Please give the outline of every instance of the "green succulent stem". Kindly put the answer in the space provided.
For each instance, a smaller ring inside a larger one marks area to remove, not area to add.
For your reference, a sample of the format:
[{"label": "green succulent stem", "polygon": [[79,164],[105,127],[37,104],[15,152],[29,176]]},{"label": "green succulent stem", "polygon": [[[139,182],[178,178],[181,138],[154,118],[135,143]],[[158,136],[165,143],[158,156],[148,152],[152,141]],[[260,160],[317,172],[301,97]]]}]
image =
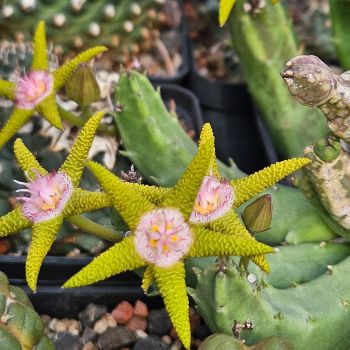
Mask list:
[{"label": "green succulent stem", "polygon": [[108,227],[99,224],[87,218],[80,215],[77,215],[66,218],[67,221],[81,229],[85,232],[92,234],[98,237],[106,240],[112,242],[118,242],[124,238],[124,236],[122,232],[114,230]]},{"label": "green succulent stem", "polygon": [[[85,119],[78,116],[62,107],[62,106],[58,105],[58,109],[61,117],[70,124],[76,126],[80,128],[83,127],[86,121]],[[104,133],[109,135],[114,136],[116,135],[116,131],[115,126],[111,125],[101,125],[97,128],[97,132]]]},{"label": "green succulent stem", "polygon": [[329,0],[330,11],[331,15],[332,23],[332,29],[333,37],[340,63],[345,70],[350,69],[350,40],[348,28],[349,24],[350,8],[350,1],[348,0],[338,1],[340,0]]},{"label": "green succulent stem", "polygon": [[265,7],[257,14],[247,11],[244,5],[251,0],[238,0],[233,10],[230,25],[230,31],[235,50],[240,59],[240,64],[250,90],[268,127],[279,154],[286,158],[302,154],[303,148],[309,144],[314,142],[326,133],[326,125],[318,110],[310,110],[297,104],[290,95],[280,76],[281,71],[288,60],[298,54],[298,48],[290,21],[280,3],[273,5],[270,1],[266,1]]}]

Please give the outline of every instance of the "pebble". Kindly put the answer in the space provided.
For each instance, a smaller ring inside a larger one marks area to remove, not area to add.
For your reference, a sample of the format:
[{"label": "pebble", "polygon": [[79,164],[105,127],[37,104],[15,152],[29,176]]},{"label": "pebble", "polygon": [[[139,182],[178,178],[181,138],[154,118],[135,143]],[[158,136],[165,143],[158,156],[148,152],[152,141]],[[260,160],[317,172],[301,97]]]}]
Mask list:
[{"label": "pebble", "polygon": [[172,326],[170,319],[167,312],[163,307],[162,309],[152,310],[149,312],[148,321],[148,326],[149,334],[154,335],[162,336],[166,335],[171,328]]},{"label": "pebble", "polygon": [[107,322],[109,327],[116,327],[117,325],[117,323],[115,319],[112,314],[108,313],[103,317],[105,318]]},{"label": "pebble", "polygon": [[56,350],[80,350],[82,346],[82,344],[81,339],[77,336],[75,336],[68,332],[60,332],[56,334],[52,340],[54,346]]},{"label": "pebble", "polygon": [[107,322],[106,318],[103,317],[97,321],[94,325],[93,329],[95,333],[100,334],[104,333],[108,328],[108,320]]},{"label": "pebble", "polygon": [[148,312],[148,308],[146,304],[139,300],[137,300],[134,307],[134,315],[137,316],[145,318],[147,318],[149,313]]},{"label": "pebble", "polygon": [[79,319],[83,328],[88,327],[92,327],[95,322],[99,319],[105,314],[107,313],[107,308],[106,306],[90,303],[85,309],[85,310],[79,313]]},{"label": "pebble", "polygon": [[95,340],[97,336],[96,332],[91,328],[90,327],[86,327],[83,332],[82,336],[82,340],[84,344],[95,341]]},{"label": "pebble", "polygon": [[170,350],[181,350],[181,342],[178,340],[177,339],[171,347]]},{"label": "pebble", "polygon": [[133,316],[134,310],[133,306],[128,302],[126,301],[122,301],[124,302],[119,303],[116,307],[112,312],[113,317],[114,317],[118,324],[122,324],[123,325],[129,322]]},{"label": "pebble", "polygon": [[50,323],[52,318],[49,315],[43,314],[42,313],[41,318],[45,326],[48,327]]},{"label": "pebble", "polygon": [[98,350],[96,346],[91,342],[86,343],[83,347],[82,350]]},{"label": "pebble", "polygon": [[148,337],[141,339],[137,341],[132,349],[133,350],[170,350],[170,348],[162,339],[157,336],[148,336]]},{"label": "pebble", "polygon": [[102,334],[98,338],[98,345],[101,349],[106,350],[112,350],[133,345],[137,338],[135,332],[125,327],[118,327],[113,328],[109,328]]},{"label": "pebble", "polygon": [[136,330],[136,332],[135,332],[138,339],[139,337],[139,339],[147,337],[148,335],[147,333],[141,330]]},{"label": "pebble", "polygon": [[162,337],[163,341],[167,344],[170,345],[172,344],[172,340],[170,336],[168,335],[166,335]]},{"label": "pebble", "polygon": [[147,319],[142,317],[137,316],[133,316],[131,320],[128,322],[126,326],[130,329],[136,331],[136,330],[140,330],[145,331],[147,328]]}]

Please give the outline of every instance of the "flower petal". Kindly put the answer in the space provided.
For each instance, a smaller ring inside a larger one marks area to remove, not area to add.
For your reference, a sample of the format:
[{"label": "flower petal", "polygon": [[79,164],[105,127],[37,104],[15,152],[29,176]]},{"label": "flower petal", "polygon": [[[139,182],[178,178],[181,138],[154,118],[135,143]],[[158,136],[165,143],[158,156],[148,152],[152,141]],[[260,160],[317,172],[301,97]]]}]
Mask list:
[{"label": "flower petal", "polygon": [[285,160],[271,165],[253,174],[243,178],[236,179],[231,181],[235,194],[235,201],[233,206],[236,208],[238,207],[248,200],[264,190],[272,186],[286,176],[292,173],[302,167],[308,164],[310,160],[306,158],[292,158],[294,159]]},{"label": "flower petal", "polygon": [[153,266],[151,265],[149,265],[146,269],[144,273],[142,281],[142,285],[141,286],[145,294],[146,293],[147,293],[153,281],[154,277]]},{"label": "flower petal", "polygon": [[159,205],[163,200],[170,192],[171,190],[170,188],[147,185],[146,185],[135,183],[125,182],[125,186],[128,186],[134,190],[135,190],[141,194],[146,198],[152,203],[156,205]]},{"label": "flower petal", "polygon": [[14,136],[17,131],[27,122],[32,115],[34,111],[35,110],[31,110],[21,109],[15,107],[11,115],[2,129],[1,128],[0,135],[0,147],[1,147]]},{"label": "flower petal", "polygon": [[107,48],[103,46],[99,46],[87,50],[79,54],[79,55],[60,67],[53,73],[54,77],[54,90],[57,91],[66,83],[73,73],[78,66],[78,65],[91,59],[95,56],[107,50]]},{"label": "flower petal", "polygon": [[164,300],[164,303],[174,327],[181,341],[187,350],[190,348],[190,343],[191,337],[189,317],[189,303],[187,295],[185,280],[185,270],[183,262],[179,262],[168,268],[153,267],[156,283]]},{"label": "flower petal", "polygon": [[23,172],[27,174],[30,178],[34,178],[37,174],[38,173],[42,175],[48,174],[47,173],[47,171],[42,167],[34,156],[28,149],[20,138],[18,138],[14,143],[14,152],[18,163]]},{"label": "flower petal", "polygon": [[22,215],[20,207],[18,207],[13,210],[7,214],[1,217],[0,218],[0,237],[5,237],[15,233],[18,231],[29,227],[33,224]]},{"label": "flower petal", "polygon": [[87,157],[97,129],[101,120],[104,115],[104,112],[99,112],[90,117],[89,119],[81,130],[72,148],[70,153],[60,168],[60,171],[65,172],[71,179],[74,185],[78,187],[85,166],[85,162]]},{"label": "flower petal", "polygon": [[34,51],[32,65],[32,69],[48,71],[47,46],[46,42],[45,23],[44,21],[40,21],[37,26],[35,31],[34,38]]},{"label": "flower petal", "polygon": [[134,245],[134,238],[130,236],[123,239],[121,242],[114,245],[105,252],[101,254],[85,267],[67,281],[63,286],[65,288],[77,287],[87,285],[100,281],[122,272],[145,266],[146,264],[139,256],[136,251]]},{"label": "flower petal", "polygon": [[155,206],[134,189],[130,187],[128,183],[124,182],[101,165],[95,162],[87,161],[87,165],[105,190],[111,197],[114,208],[117,210],[131,230],[135,230],[141,218],[145,213],[155,209]]},{"label": "flower petal", "polygon": [[[250,240],[255,240],[255,239],[244,226],[237,215],[234,210],[230,210],[229,212],[220,218],[209,223],[208,228],[213,231],[219,232],[225,235],[233,235],[240,238]],[[269,273],[269,266],[265,256],[263,255],[249,256],[249,258],[256,264],[264,271]]]},{"label": "flower petal", "polygon": [[212,146],[214,150],[210,164],[210,169],[212,173],[212,174],[218,178],[220,178],[220,175],[217,163],[216,156],[214,140],[214,136],[213,131],[210,124],[206,122],[203,126],[200,137],[199,142],[199,147],[200,147],[202,143],[209,142],[207,141],[212,142]]},{"label": "flower petal", "polygon": [[63,216],[71,216],[93,211],[103,208],[111,206],[111,199],[106,193],[102,192],[92,192],[77,188],[71,196],[67,205],[63,211]]},{"label": "flower petal", "polygon": [[200,143],[197,153],[175,186],[171,190],[171,191],[164,199],[161,205],[168,207],[177,207],[187,220],[191,215],[194,203],[201,185],[204,177],[209,173],[210,165],[214,152],[214,141],[213,134],[207,132],[211,125],[207,124],[203,128],[202,133],[208,134],[208,139]]},{"label": "flower petal", "polygon": [[219,9],[219,21],[220,27],[224,26],[227,20],[236,1],[237,0],[220,0]]},{"label": "flower petal", "polygon": [[63,128],[56,101],[55,94],[51,94],[39,103],[36,107],[36,108],[41,115],[52,125],[57,128],[62,130]]},{"label": "flower petal", "polygon": [[[264,244],[257,241],[252,237],[249,239],[239,236],[231,235],[224,235],[220,232],[214,232],[199,226],[192,226],[193,239],[193,243],[187,256],[188,257],[198,257],[215,256],[222,257],[234,255],[237,256],[245,256],[260,255],[274,252],[274,249]],[[240,227],[243,231],[246,230],[242,224]]]},{"label": "flower petal", "polygon": [[16,86],[15,83],[7,81],[1,80],[0,81],[0,96],[2,96],[11,100],[14,100],[15,98],[15,90]]},{"label": "flower petal", "polygon": [[58,232],[61,226],[63,220],[62,216],[58,216],[53,219],[34,224],[32,230],[32,240],[29,249],[26,262],[26,276],[27,282],[29,287],[34,291],[36,290],[37,281],[41,265],[43,260],[49,251],[52,245],[56,238]]}]

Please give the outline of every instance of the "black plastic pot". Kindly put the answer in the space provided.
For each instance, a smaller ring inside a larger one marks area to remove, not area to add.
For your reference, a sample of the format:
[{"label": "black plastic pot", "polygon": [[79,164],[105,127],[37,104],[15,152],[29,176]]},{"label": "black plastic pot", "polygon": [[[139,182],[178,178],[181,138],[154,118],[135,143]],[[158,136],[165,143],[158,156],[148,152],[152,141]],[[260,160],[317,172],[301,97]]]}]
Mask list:
[{"label": "black plastic pot", "polygon": [[217,157],[227,164],[229,158],[233,159],[239,168],[246,173],[252,173],[263,168],[271,163],[268,155],[270,151],[268,143],[264,143],[257,126],[254,111],[252,116],[243,112],[227,111],[203,108],[203,119],[211,124],[215,135]]},{"label": "black plastic pot", "polygon": [[175,85],[167,84],[155,84],[156,86],[160,86],[160,90],[163,101],[168,105],[170,100],[174,100],[176,105],[176,111],[179,117],[183,119],[185,123],[186,127],[195,131],[197,139],[199,135],[203,124],[202,113],[199,100],[191,91],[183,87]]},{"label": "black plastic pot", "polygon": [[255,108],[247,87],[245,84],[236,84],[210,80],[200,75],[196,69],[193,52],[193,44],[189,43],[191,70],[186,84],[199,99],[203,113],[204,122],[210,122],[216,136],[216,146],[218,158],[227,163],[229,158],[233,159],[241,170],[251,173],[260,169],[271,163],[269,157],[270,149],[270,145],[264,142],[264,135],[260,135],[260,128],[257,123]]},{"label": "black plastic pot", "polygon": [[[187,35],[186,24],[183,15],[178,29],[178,34],[180,38],[181,43],[181,47],[180,54],[181,52],[182,63],[174,76],[169,77],[163,76],[149,76],[150,81],[154,84],[158,85],[159,84],[173,84],[182,85],[190,71],[190,56]],[[182,14],[183,5],[182,0],[177,0],[177,2]]]}]

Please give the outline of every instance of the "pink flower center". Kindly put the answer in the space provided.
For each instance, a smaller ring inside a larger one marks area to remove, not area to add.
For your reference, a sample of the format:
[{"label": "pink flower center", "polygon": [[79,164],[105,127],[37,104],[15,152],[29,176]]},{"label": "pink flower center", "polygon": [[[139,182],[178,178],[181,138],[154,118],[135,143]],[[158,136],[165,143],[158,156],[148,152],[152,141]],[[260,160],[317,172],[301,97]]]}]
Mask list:
[{"label": "pink flower center", "polygon": [[34,70],[25,75],[18,80],[16,87],[16,95],[15,102],[18,107],[24,109],[32,109],[51,93],[53,86],[53,78],[51,74],[47,72]]},{"label": "pink flower center", "polygon": [[184,220],[180,212],[174,209],[165,208],[163,209],[157,209],[145,215],[141,220],[135,232],[135,242],[137,250],[141,257],[147,261],[156,265],[164,267],[169,266],[180,260],[187,252],[192,242],[192,238],[190,229],[188,225]]},{"label": "pink flower center", "polygon": [[15,181],[15,182],[26,187],[15,192],[29,193],[29,197],[19,197],[16,199],[22,203],[22,212],[25,217],[34,222],[44,221],[60,214],[64,208],[73,190],[72,184],[69,178],[66,174],[58,172],[54,172],[44,175],[37,174],[35,179],[28,178],[28,182]]},{"label": "pink flower center", "polygon": [[227,181],[218,179],[214,176],[210,174],[209,176],[205,176],[202,183],[196,199],[194,204],[193,211],[190,218],[190,222],[201,223],[206,223],[219,217],[225,214],[231,207],[233,203],[234,197],[233,189]]}]

